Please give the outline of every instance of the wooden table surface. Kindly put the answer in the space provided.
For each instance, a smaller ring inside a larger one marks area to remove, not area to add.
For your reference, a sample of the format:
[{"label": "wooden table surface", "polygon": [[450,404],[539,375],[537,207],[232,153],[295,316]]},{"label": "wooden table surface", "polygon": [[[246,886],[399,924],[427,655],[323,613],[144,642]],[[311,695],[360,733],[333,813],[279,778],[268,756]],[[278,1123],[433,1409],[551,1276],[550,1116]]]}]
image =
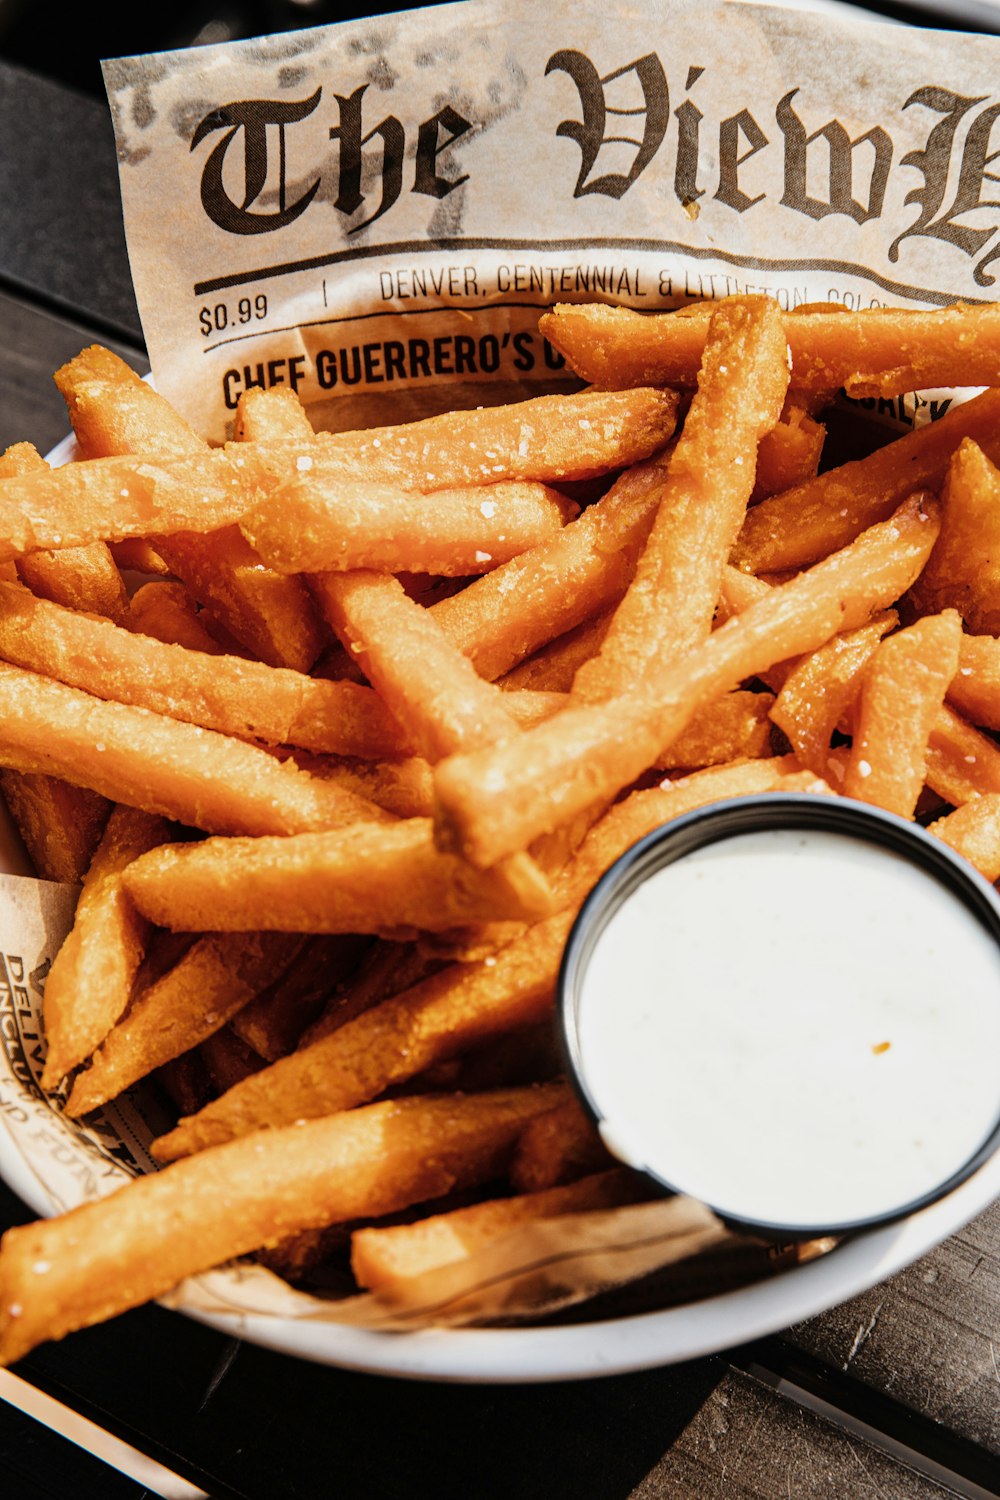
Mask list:
[{"label": "wooden table surface", "polygon": [[[236,1342],[154,1307],[29,1355],[15,1372],[215,1495],[253,1500],[420,1496],[538,1500],[708,1500],[731,1496],[789,1500],[907,1500],[1000,1494],[1000,1204],[917,1264],[844,1306],[755,1345],[680,1366],[588,1382],[519,1388],[423,1385],[320,1368]],[[97,338],[145,368],[122,242],[110,129],[102,106],[0,63],[0,191],[7,209],[0,222],[0,444],[28,438],[44,451],[66,431],[65,413],[49,378],[55,366]],[[143,1494],[74,1449],[44,1441],[39,1428],[0,1405],[0,1494],[19,1500],[73,1489],[77,1497]],[[0,1185],[0,1229],[31,1215]],[[40,152],[31,124],[66,143],[62,154]]]}]

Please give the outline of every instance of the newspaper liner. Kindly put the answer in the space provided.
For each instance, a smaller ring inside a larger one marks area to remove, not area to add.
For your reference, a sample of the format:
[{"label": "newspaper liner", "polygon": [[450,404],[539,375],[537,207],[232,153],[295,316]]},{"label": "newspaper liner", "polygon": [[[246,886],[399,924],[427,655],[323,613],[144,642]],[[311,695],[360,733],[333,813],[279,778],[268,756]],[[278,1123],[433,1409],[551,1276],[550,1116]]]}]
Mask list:
[{"label": "newspaper liner", "polygon": [[[735,292],[769,292],[787,309],[815,301],[850,307],[991,300],[1000,248],[1000,216],[987,191],[1000,43],[988,38],[884,28],[750,5],[705,7],[693,0],[619,6],[612,29],[596,0],[539,13],[523,0],[468,0],[465,4],[106,64],[133,277],[157,385],[209,439],[226,436],[242,388],[287,383],[297,388],[317,426],[343,428],[520,396],[575,383],[537,333],[537,314],[554,301],[607,300],[650,311]],[[634,1282],[654,1307],[707,1295],[826,1252],[832,1240],[781,1248],[734,1237],[692,1199],[673,1200],[531,1224],[474,1256],[402,1285],[392,1306],[367,1296],[331,1302],[297,1292],[261,1267],[241,1264],[188,1279],[165,1301],[191,1311],[330,1321],[384,1329],[535,1319]],[[42,1094],[40,1001],[48,965],[71,922],[75,889],[0,875],[0,1124],[11,1183],[43,1214],[104,1195],[152,1166],[147,1144],[165,1125],[141,1087],[79,1126]],[[932,392],[858,404],[867,414],[910,426],[938,416],[964,392]]]},{"label": "newspaper liner", "polygon": [[[770,292],[785,306],[932,306],[994,298],[1000,228],[990,169],[1000,42],[993,38],[921,31],[744,4],[705,6],[697,0],[623,0],[611,25],[599,0],[538,8],[526,0],[468,1],[238,43],[106,62],[133,279],[157,385],[207,437],[220,440],[247,385],[293,384],[319,426],[350,428],[447,405],[468,406],[567,384],[567,371],[537,333],[537,313],[555,301],[602,299],[648,311],[738,291]],[[862,404],[904,422],[940,413],[950,394]]]}]

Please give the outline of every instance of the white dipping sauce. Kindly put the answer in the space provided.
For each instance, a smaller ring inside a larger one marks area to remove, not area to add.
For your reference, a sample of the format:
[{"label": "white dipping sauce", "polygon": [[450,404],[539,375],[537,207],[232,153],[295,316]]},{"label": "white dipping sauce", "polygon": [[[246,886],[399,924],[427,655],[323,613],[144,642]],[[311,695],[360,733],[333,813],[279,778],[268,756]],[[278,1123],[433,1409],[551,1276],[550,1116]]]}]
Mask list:
[{"label": "white dipping sauce", "polygon": [[1000,1111],[1000,946],[957,896],[909,860],[854,836],[800,829],[776,829],[731,836],[679,859],[651,876],[628,896],[598,937],[581,980],[577,1019],[581,1073],[613,1153],[733,1217],[795,1227],[838,1227],[903,1208],[961,1169],[993,1129]]}]

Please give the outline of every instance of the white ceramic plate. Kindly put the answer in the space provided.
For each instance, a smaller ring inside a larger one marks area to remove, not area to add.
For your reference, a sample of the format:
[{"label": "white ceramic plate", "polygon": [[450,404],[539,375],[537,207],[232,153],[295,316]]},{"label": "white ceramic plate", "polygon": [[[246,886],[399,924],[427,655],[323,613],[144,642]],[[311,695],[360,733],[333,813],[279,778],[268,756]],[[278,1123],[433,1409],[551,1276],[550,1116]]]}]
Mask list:
[{"label": "white ceramic plate", "polygon": [[[748,1287],[662,1311],[587,1323],[584,1308],[579,1323],[567,1326],[515,1329],[430,1330],[410,1333],[379,1333],[349,1326],[241,1312],[192,1315],[224,1332],[294,1355],[337,1366],[413,1378],[475,1382],[532,1382],[593,1377],[636,1370],[698,1357],[784,1329],[863,1292],[931,1250],[1000,1198],[1000,1156],[999,1152],[948,1197],[904,1221],[857,1237],[824,1257]],[[41,1215],[51,1211],[44,1184],[28,1169],[18,1148],[16,1126],[10,1134],[0,1130],[0,1174]],[[0,806],[7,827],[0,823],[0,870],[23,874],[23,854]],[[49,454],[50,463],[63,463],[74,455],[70,437]]]}]

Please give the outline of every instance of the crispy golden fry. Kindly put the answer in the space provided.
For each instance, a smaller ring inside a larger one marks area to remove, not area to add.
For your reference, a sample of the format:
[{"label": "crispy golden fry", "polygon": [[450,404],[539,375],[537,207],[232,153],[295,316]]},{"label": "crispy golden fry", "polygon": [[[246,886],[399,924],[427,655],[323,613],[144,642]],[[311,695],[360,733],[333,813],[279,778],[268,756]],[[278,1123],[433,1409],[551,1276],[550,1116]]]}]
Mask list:
[{"label": "crispy golden fry", "polygon": [[686,728],[654,762],[658,770],[697,769],[745,758],[750,759],[771,755],[771,714],[775,699],[772,693],[736,690],[706,705],[695,713]]},{"label": "crispy golden fry", "polygon": [[132,596],[127,624],[130,630],[156,639],[166,644],[180,645],[188,650],[213,655],[223,655],[223,648],[206,629],[199,617],[196,603],[183,584],[163,580],[145,584]]},{"label": "crispy golden fry", "polygon": [[931,730],[927,749],[926,780],[928,786],[948,802],[957,807],[978,797],[1000,794],[1000,750],[992,739],[980,733],[946,705],[938,712]]},{"label": "crispy golden fry", "polygon": [[211,832],[256,834],[300,832],[382,817],[381,811],[346,789],[278,761],[261,748],[139,708],[105,703],[82,692],[0,662],[0,764],[22,771],[43,772],[87,787],[113,799]]},{"label": "crispy golden fry", "polygon": [[[215,531],[215,526],[154,525],[151,518],[145,534],[160,532],[156,552],[235,638],[269,664],[308,671],[323,647],[323,633],[306,591],[298,580],[280,578],[262,566],[236,527],[218,522],[225,529],[211,537],[189,535],[169,536],[164,533]],[[189,454],[195,457],[208,451],[205,443],[161,396],[109,351],[92,346],[61,369],[55,378],[67,402],[79,443],[87,457],[141,453],[153,459]]]},{"label": "crispy golden fry", "polygon": [[97,541],[176,531],[208,532],[236,522],[249,504],[241,478],[222,451],[207,452],[162,463],[138,456],[100,458],[22,476],[0,479],[0,562],[36,551],[81,547]]},{"label": "crispy golden fry", "polygon": [[89,1057],[127,1008],[149,927],[125,896],[121,882],[122,870],[135,858],[170,838],[170,825],[163,819],[123,805],[114,808],[83,884],[72,929],[55,958],[45,985],[44,1016],[47,1045],[42,1088],[55,1090],[65,1076]]},{"label": "crispy golden fry", "polygon": [[609,627],[613,613],[609,610],[601,613],[561,635],[500,678],[497,683],[504,691],[537,690],[570,693],[575,675],[580,667],[595,655]]},{"label": "crispy golden fry", "polygon": [[307,459],[313,467],[249,510],[240,521],[245,537],[269,566],[282,574],[370,568],[392,573],[402,569],[460,577],[483,573],[531,548],[574,517],[577,508],[549,487],[531,483],[509,483],[443,490],[421,497],[393,486],[341,480],[336,469],[306,455],[298,461],[303,469]]},{"label": "crispy golden fry", "polygon": [[839,635],[794,665],[784,683],[771,711],[771,718],[786,736],[801,764],[821,776],[827,774],[832,734],[845,724],[845,718],[857,695],[862,674],[884,635],[898,625],[898,614],[891,610],[884,612],[859,629]]},{"label": "crispy golden fry", "polygon": [[971,862],[985,879],[992,883],[1000,879],[1000,795],[989,795],[973,799],[946,816],[937,820],[929,826],[929,831]]},{"label": "crispy golden fry", "polygon": [[127,570],[153,577],[167,578],[171,571],[167,564],[146,539],[139,537],[133,537],[109,543],[108,548],[117,567],[122,570]]},{"label": "crispy golden fry", "polygon": [[613,1160],[600,1138],[596,1129],[575,1098],[570,1097],[545,1115],[540,1115],[525,1128],[515,1149],[510,1171],[511,1183],[519,1193],[532,1193],[547,1190],[612,1166]]},{"label": "crispy golden fry", "polygon": [[816,421],[805,408],[793,401],[787,401],[780,421],[762,437],[758,450],[753,497],[756,502],[812,480],[817,474],[826,433],[824,425]]},{"label": "crispy golden fry", "polygon": [[351,1237],[351,1267],[358,1285],[390,1297],[396,1282],[462,1259],[533,1219],[614,1207],[650,1196],[650,1190],[637,1175],[621,1170],[614,1170],[546,1191],[484,1202],[407,1224],[362,1228]]},{"label": "crispy golden fry", "polygon": [[971,437],[991,455],[1000,456],[1000,392],[990,391],[948,412],[943,418],[903,437],[867,457],[829,471],[800,486],[765,501],[749,512],[731,561],[742,570],[756,574],[807,566],[853,540],[863,529],[888,517],[905,496],[924,486],[936,491],[943,480],[952,456],[965,437]]},{"label": "crispy golden fry", "polygon": [[460,593],[432,605],[432,612],[453,642],[471,659],[479,675],[492,681],[546,643],[620,600],[632,576],[655,513],[658,490],[666,472],[662,459],[641,464],[622,475],[605,497],[539,546],[472,583]]},{"label": "crispy golden fry", "polygon": [[250,388],[239,397],[233,435],[238,442],[248,441],[266,443],[309,442],[315,435],[307,414],[296,394],[288,386],[276,386],[268,389]]},{"label": "crispy golden fry", "polygon": [[435,848],[431,819],[412,819],[388,824],[363,823],[329,835],[303,835],[266,839],[214,839],[195,844],[172,845],[158,856],[135,861],[125,877],[127,891],[139,909],[158,924],[178,930],[253,931],[261,928],[298,932],[391,934],[414,927],[434,931],[489,918],[532,919],[550,910],[550,892],[546,881],[528,860],[518,867],[522,880],[507,879],[509,870],[480,872]]},{"label": "crispy golden fry", "polygon": [[928,740],[948,685],[957,670],[962,624],[955,610],[935,616],[929,616],[887,638],[878,646],[865,672],[855,713],[853,742],[842,786],[843,794],[911,818],[926,777]]},{"label": "crispy golden fry", "polygon": [[1000,730],[1000,640],[991,636],[963,635],[960,648],[959,669],[948,688],[948,702],[974,724],[993,730]]},{"label": "crispy golden fry", "polygon": [[708,636],[718,599],[720,574],[737,537],[753,487],[758,443],[779,419],[788,381],[786,350],[777,304],[763,297],[725,303],[712,317],[697,390],[669,463],[655,518],[632,581],[593,660],[582,666],[573,684],[573,697],[584,702],[599,702],[620,693],[648,667],[661,667]]},{"label": "crispy golden fry", "polygon": [[[87,870],[110,811],[110,803],[98,794],[43,775],[0,770],[0,789],[39,877],[77,883]],[[99,543],[88,549],[68,549],[61,553],[38,553],[19,561],[17,574],[28,590],[71,607],[120,618],[126,605],[123,583],[106,547]],[[20,443],[0,457],[0,478],[48,470],[33,446]]]},{"label": "crispy golden fry", "polygon": [[131,632],[102,619],[76,613],[34,597],[17,586],[0,582],[0,658],[105,699],[128,704],[234,736],[350,756],[373,757],[405,754],[411,746],[390,713],[371,690],[349,682],[332,682],[228,655],[213,656]]},{"label": "crispy golden fry", "polygon": [[433,815],[433,780],[430,764],[418,757],[396,760],[371,761],[348,758],[295,756],[296,763],[318,778],[332,781],[400,818],[427,817]]},{"label": "crispy golden fry", "polygon": [[254,481],[268,489],[293,477],[303,453],[341,480],[386,484],[407,490],[427,492],[508,481],[552,483],[589,478],[635,464],[670,439],[676,422],[677,398],[672,391],[637,389],[621,393],[582,392],[571,396],[549,396],[471,412],[457,411],[404,425],[337,434],[316,434],[319,453],[290,444],[247,444],[242,452]]},{"label": "crispy golden fry", "polygon": [[280,1060],[205,1107],[198,1115],[182,1120],[174,1130],[154,1142],[153,1153],[159,1161],[170,1161],[248,1133],[346,1109],[352,1109],[481,1040],[534,1022],[549,1014],[556,975],[572,917],[565,913],[540,923],[491,962],[447,968],[356,1017],[319,1041]]},{"label": "crispy golden fry", "polygon": [[322,1012],[300,1039],[299,1047],[305,1049],[380,1002],[413,987],[443,967],[443,961],[426,953],[418,944],[375,940],[348,984],[343,986],[329,999]]},{"label": "crispy golden fry", "polygon": [[230,1029],[262,1059],[272,1062],[294,1050],[304,1032],[318,1017],[326,1002],[347,974],[355,968],[364,940],[356,935],[310,937],[287,970],[263,993],[244,1006],[231,1020]]},{"label": "crispy golden fry", "polygon": [[78,1074],[65,1107],[71,1117],[87,1114],[166,1062],[191,1049],[226,1024],[235,1013],[275,981],[301,951],[303,939],[283,934],[256,933],[248,935],[213,935],[200,938],[169,973],[138,995],[122,1021],[108,1034],[87,1069]]},{"label": "crispy golden fry", "polygon": [[0,1246],[0,1363],[13,1363],[38,1343],[100,1321],[166,1292],[183,1278],[306,1229],[354,1219],[373,1218],[495,1175],[503,1167],[522,1128],[536,1113],[552,1107],[561,1090],[542,1087],[464,1098],[433,1097],[389,1102],[240,1142],[164,1172],[139,1178],[105,1199],[79,1207],[66,1216],[9,1230]]},{"label": "crispy golden fry", "polygon": [[214,1093],[221,1094],[264,1066],[264,1059],[236,1034],[231,1024],[208,1036],[198,1045],[197,1052],[208,1074]]},{"label": "crispy golden fry", "polygon": [[970,632],[992,635],[1000,634],[1000,472],[971,438],[963,441],[950,462],[942,496],[943,509],[941,534],[925,568],[907,598],[918,614],[931,614],[950,607],[958,610]]},{"label": "crispy golden fry", "polygon": [[108,819],[112,804],[102,795],[41,772],[0,769],[0,790],[39,878],[76,883],[84,876]]},{"label": "crispy golden fry", "polygon": [[[956,306],[932,310],[873,309],[853,314],[810,307],[807,316],[784,313],[782,322],[791,357],[793,390],[824,393],[846,385],[853,396],[884,396],[937,387],[1000,385],[1000,309],[994,304]],[[595,304],[558,306],[540,318],[539,329],[583,379],[607,389],[660,384],[689,386],[694,383],[714,303],[703,303],[671,313],[643,315],[628,309]]]},{"label": "crispy golden fry", "polygon": [[888,521],[872,527],[847,548],[779,588],[731,620],[671,670],[653,673],[628,693],[606,704],[566,710],[507,745],[445,760],[434,770],[441,840],[477,865],[489,866],[604,797],[608,799],[646,769],[683,730],[698,707],[778,661],[815,649],[839,631],[859,627],[871,614],[890,605],[918,575],[940,527],[934,502],[914,496]]},{"label": "crispy golden fry", "polygon": [[509,710],[510,698],[478,675],[468,658],[452,644],[433,614],[407,597],[397,579],[365,570],[340,574],[319,574],[311,582],[329,623],[422,756],[432,763],[459,750],[496,742],[519,732]]}]

